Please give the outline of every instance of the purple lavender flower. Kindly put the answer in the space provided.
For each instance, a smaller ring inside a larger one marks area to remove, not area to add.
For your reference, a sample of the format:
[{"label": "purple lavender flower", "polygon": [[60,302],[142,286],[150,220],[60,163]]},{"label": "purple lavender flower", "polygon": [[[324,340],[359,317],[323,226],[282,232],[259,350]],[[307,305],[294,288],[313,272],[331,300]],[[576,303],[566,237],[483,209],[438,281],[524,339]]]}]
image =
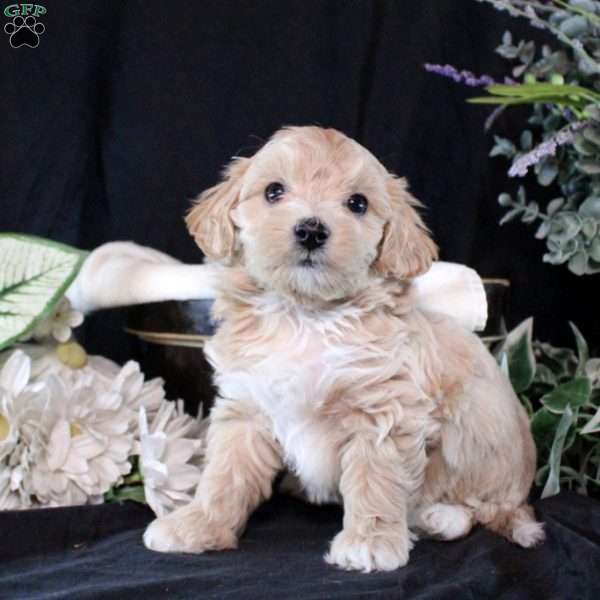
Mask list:
[{"label": "purple lavender flower", "polygon": [[445,65],[426,63],[424,66],[427,71],[453,79],[456,83],[463,83],[471,87],[487,86],[497,83],[493,78],[487,75],[482,75],[478,77],[470,71],[464,70],[460,71],[451,65]]},{"label": "purple lavender flower", "polygon": [[539,162],[542,158],[555,155],[559,146],[572,143],[574,139],[574,133],[589,125],[590,121],[578,121],[568,125],[527,153],[516,159],[511,166],[508,172],[510,177],[521,176],[525,176],[529,167],[534,165]]}]

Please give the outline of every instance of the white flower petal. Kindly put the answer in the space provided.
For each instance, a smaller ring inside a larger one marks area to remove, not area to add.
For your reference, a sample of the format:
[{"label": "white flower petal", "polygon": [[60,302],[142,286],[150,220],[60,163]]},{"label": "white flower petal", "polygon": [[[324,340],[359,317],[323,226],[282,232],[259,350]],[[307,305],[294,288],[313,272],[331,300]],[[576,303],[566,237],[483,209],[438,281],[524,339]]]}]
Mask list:
[{"label": "white flower petal", "polygon": [[68,314],[66,321],[68,325],[72,328],[77,327],[82,324],[84,320],[84,315],[80,312],[75,310],[71,310]]},{"label": "white flower petal", "polygon": [[31,370],[31,360],[22,350],[16,350],[10,356],[0,372],[0,387],[11,394],[15,397],[21,393],[29,381]]},{"label": "white flower petal", "polygon": [[85,459],[91,459],[101,454],[105,449],[105,445],[101,443],[94,437],[90,435],[79,435],[72,438],[71,443],[72,449]]},{"label": "white flower petal", "polygon": [[63,343],[67,342],[71,335],[71,330],[68,325],[66,325],[61,322],[55,324],[52,330],[52,334],[55,339],[59,342]]},{"label": "white flower petal", "polygon": [[161,458],[163,455],[167,446],[167,436],[162,432],[158,432],[150,435],[143,436],[142,443],[142,457],[155,458]]},{"label": "white flower petal", "polygon": [[65,420],[61,419],[55,425],[50,433],[47,451],[47,462],[50,469],[55,471],[61,468],[67,458],[71,444],[70,427],[69,423]]},{"label": "white flower petal", "polygon": [[199,481],[201,472],[199,468],[191,465],[178,465],[169,467],[169,488],[177,491],[186,490],[197,485]]},{"label": "white flower petal", "polygon": [[193,456],[196,451],[197,445],[195,441],[190,439],[173,439],[168,445],[164,454],[164,461],[168,464],[181,464],[185,463]]},{"label": "white flower petal", "polygon": [[88,470],[88,461],[83,457],[75,452],[70,452],[67,457],[65,461],[62,465],[62,469],[65,473],[72,474],[76,475],[86,473]]},{"label": "white flower petal", "polygon": [[103,456],[99,456],[91,461],[94,469],[98,474],[103,482],[109,484],[105,491],[115,483],[120,478],[120,472],[114,462]]}]

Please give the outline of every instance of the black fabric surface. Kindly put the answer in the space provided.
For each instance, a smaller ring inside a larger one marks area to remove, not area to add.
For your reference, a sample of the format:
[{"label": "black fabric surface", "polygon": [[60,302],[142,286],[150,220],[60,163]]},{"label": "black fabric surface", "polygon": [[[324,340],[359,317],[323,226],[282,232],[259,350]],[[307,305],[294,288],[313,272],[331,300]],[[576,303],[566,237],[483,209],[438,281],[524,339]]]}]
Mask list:
[{"label": "black fabric surface", "polygon": [[145,600],[153,598],[184,599],[359,599],[477,600],[482,599],[576,600],[597,599],[600,591],[600,503],[588,498],[566,493],[535,503],[537,514],[546,523],[547,541],[536,549],[522,549],[479,527],[464,539],[454,542],[418,541],[405,568],[389,573],[362,574],[342,571],[328,565],[322,559],[328,543],[341,526],[342,512],[338,507],[316,507],[279,495],[260,508],[251,518],[238,550],[200,555],[168,555],[147,551],[142,544],[143,527],[152,519],[151,511],[134,503],[7,513],[0,514],[0,598],[38,600],[83,598]]},{"label": "black fabric surface", "polygon": [[[532,227],[517,223],[497,225],[504,211],[496,201],[499,191],[515,191],[520,182],[506,178],[506,161],[488,158],[493,136],[482,131],[489,108],[467,105],[464,100],[478,92],[424,71],[424,62],[447,63],[503,78],[507,64],[492,52],[508,27],[518,39],[544,36],[538,30],[472,0],[79,0],[43,0],[47,13],[39,18],[46,28],[37,48],[12,48],[0,27],[0,229],[40,234],[90,250],[104,241],[126,239],[156,247],[189,262],[202,257],[185,230],[182,217],[192,197],[216,182],[221,167],[234,154],[251,155],[273,131],[286,124],[318,124],[338,128],[367,146],[390,169],[408,178],[416,196],[429,207],[425,215],[446,260],[468,263],[486,277],[507,277],[512,283],[510,326],[529,315],[536,315],[536,333],[544,339],[572,342],[567,320],[573,319],[595,346],[600,346],[600,320],[592,301],[597,281],[542,263],[543,243],[534,239]],[[117,314],[103,313],[88,321],[84,343],[88,349],[124,362],[137,350]],[[524,128],[527,109],[507,111],[494,134]],[[554,198],[557,190],[532,186],[531,199]]]}]

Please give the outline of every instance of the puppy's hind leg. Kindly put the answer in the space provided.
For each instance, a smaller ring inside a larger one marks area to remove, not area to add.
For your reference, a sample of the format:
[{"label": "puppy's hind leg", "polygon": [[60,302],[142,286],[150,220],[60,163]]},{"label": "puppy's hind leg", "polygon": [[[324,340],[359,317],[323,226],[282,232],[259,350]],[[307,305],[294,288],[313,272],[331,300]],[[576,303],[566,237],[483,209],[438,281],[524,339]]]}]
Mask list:
[{"label": "puppy's hind leg", "polygon": [[456,504],[435,503],[425,508],[418,509],[414,526],[428,535],[439,539],[448,541],[457,539],[466,536],[470,531],[474,522],[473,513],[468,507]]}]

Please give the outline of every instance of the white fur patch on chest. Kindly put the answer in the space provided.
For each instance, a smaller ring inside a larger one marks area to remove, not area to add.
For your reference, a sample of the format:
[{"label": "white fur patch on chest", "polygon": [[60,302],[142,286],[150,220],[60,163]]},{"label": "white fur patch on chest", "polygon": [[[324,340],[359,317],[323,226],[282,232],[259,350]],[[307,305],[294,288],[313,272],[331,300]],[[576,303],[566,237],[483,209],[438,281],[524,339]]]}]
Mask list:
[{"label": "white fur patch on chest", "polygon": [[355,307],[345,306],[336,311],[311,313],[296,306],[283,306],[268,297],[264,303],[256,307],[256,312],[265,316],[259,322],[259,327],[264,327],[251,347],[244,347],[244,361],[230,360],[227,351],[229,341],[218,334],[205,346],[205,352],[216,371],[215,381],[222,397],[246,402],[251,401],[270,419],[273,435],[282,447],[286,465],[298,476],[311,502],[337,501],[340,475],[340,446],[342,442],[342,433],[337,422],[324,414],[322,408],[333,393],[337,393],[346,386],[351,386],[358,369],[362,369],[379,351],[371,345],[348,341],[352,336],[347,334],[356,327],[361,312]]}]

